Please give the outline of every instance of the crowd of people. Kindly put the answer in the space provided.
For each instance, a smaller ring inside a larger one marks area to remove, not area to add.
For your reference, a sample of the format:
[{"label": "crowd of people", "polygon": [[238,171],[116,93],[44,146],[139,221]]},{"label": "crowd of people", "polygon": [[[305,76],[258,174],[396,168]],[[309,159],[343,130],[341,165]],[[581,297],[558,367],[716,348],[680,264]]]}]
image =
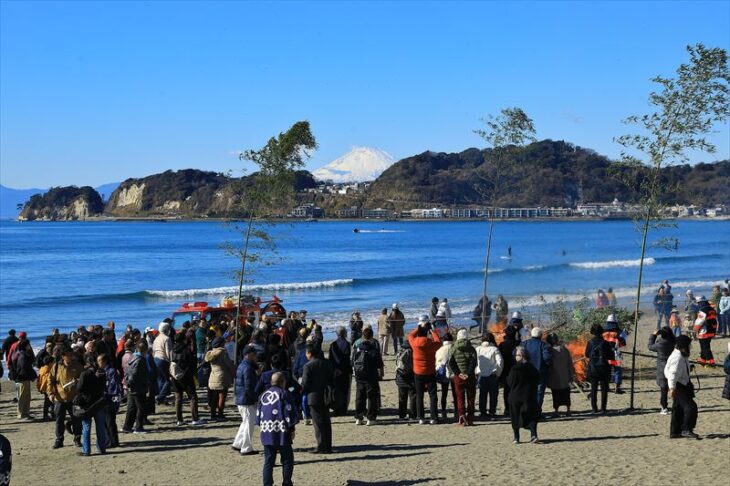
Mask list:
[{"label": "crowd of people", "polygon": [[[398,304],[383,309],[374,328],[364,322],[359,312],[353,312],[348,329],[338,326],[335,340],[325,349],[322,327],[302,312],[264,318],[252,314],[236,328],[235,320],[210,322],[204,319],[183,322],[178,329],[170,318],[142,331],[129,326],[118,339],[114,325],[81,327],[66,335],[54,329],[36,354],[25,332],[10,331],[2,346],[10,379],[15,382],[18,419],[32,421],[30,406],[32,382],[43,396],[42,420],[55,422],[53,448],[62,448],[68,435],[84,456],[91,455],[91,434],[93,422],[97,454],[119,446],[121,433],[146,434],[158,407],[174,405],[176,426],[204,426],[197,394],[204,389],[210,421],[226,421],[227,399],[231,387],[241,423],[230,446],[243,456],[257,454],[253,433],[258,424],[264,455],[264,484],[271,484],[275,458],[280,455],[285,484],[290,484],[294,464],[292,444],[298,422],[312,426],[317,444],[311,453],[333,454],[332,416],[353,415],[355,425],[375,426],[381,414],[381,391],[390,342],[393,346],[399,420],[428,425],[451,423],[467,428],[479,420],[492,421],[501,416],[508,418],[517,444],[522,429],[529,430],[530,442],[539,443],[538,423],[548,417],[543,411],[546,388],[551,388],[553,416],[563,407],[571,414],[571,387],[575,379],[574,358],[555,332],[525,325],[521,313],[515,310],[507,321],[508,304],[501,295],[493,305],[485,295],[474,310],[473,318],[479,330],[476,339],[468,328],[453,325],[448,300],[433,298],[430,314],[421,315],[412,330],[406,330],[406,319]],[[710,342],[717,333],[725,334],[730,308],[728,288],[720,290],[714,308],[702,295],[686,305],[695,316],[690,329],[673,327],[671,319],[650,336],[648,349],[657,353],[657,380],[662,414],[669,414],[669,398],[673,399],[670,437],[696,437],[697,406],[693,398],[688,357],[692,340],[699,341],[701,363],[714,364]],[[601,325],[594,325],[582,358],[586,361],[592,414],[607,414],[609,382],[615,383],[614,393],[623,393],[621,353],[628,336],[613,314]],[[498,337],[486,328],[493,309],[507,325]],[[602,295],[600,305],[611,306],[611,289]],[[671,296],[671,288],[666,281],[657,295]],[[186,397],[189,405],[189,422],[184,419],[183,404]],[[723,393],[730,399],[729,377]],[[354,409],[350,407],[352,388],[355,392]],[[730,375],[730,363],[726,358],[725,371]],[[499,414],[500,392],[503,406]]]}]

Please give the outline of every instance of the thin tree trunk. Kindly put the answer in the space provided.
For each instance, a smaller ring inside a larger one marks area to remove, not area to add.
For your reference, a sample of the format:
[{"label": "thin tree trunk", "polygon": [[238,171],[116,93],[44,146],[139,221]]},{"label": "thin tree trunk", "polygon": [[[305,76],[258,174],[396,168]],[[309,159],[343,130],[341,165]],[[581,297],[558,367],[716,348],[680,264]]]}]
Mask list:
[{"label": "thin tree trunk", "polygon": [[488,286],[488,274],[491,251],[491,246],[494,223],[494,206],[491,213],[490,220],[488,238],[485,257],[485,264],[483,284],[482,303],[482,310],[480,332],[483,337],[486,332],[486,327],[487,305],[489,305],[488,299],[486,298]]},{"label": "thin tree trunk", "polygon": [[244,281],[246,263],[253,218],[253,211],[249,216],[244,243],[244,247],[241,262],[241,270],[239,280],[239,286],[238,290],[236,311],[235,328],[234,362],[236,366],[238,365],[239,355],[238,342],[239,344],[239,336],[240,316],[241,308],[242,292]]},{"label": "thin tree trunk", "polygon": [[634,410],[635,386],[636,360],[636,349],[638,337],[641,291],[647,237],[648,233],[651,210],[649,205],[647,207],[646,217],[644,223],[640,262],[635,307],[632,354],[631,375],[630,404],[629,409]]}]

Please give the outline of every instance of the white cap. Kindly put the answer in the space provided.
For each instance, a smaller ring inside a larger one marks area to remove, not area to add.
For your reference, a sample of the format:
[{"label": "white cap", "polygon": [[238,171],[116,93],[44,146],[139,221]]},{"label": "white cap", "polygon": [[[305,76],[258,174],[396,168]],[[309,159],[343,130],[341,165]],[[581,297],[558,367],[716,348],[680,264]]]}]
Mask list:
[{"label": "white cap", "polygon": [[398,305],[397,303],[393,303],[392,305],[392,309],[398,309]]},{"label": "white cap", "polygon": [[522,319],[522,315],[520,311],[515,311],[514,313],[513,311],[512,318],[515,319]]},{"label": "white cap", "polygon": [[166,322],[163,321],[158,324],[158,330],[160,333],[164,333],[170,328],[170,324]]},{"label": "white cap", "polygon": [[611,315],[608,315],[606,322],[613,322],[613,323],[617,322],[614,314],[609,314]]},{"label": "white cap", "polygon": [[532,337],[534,338],[541,337],[543,331],[542,330],[540,327],[533,327],[530,332]]}]

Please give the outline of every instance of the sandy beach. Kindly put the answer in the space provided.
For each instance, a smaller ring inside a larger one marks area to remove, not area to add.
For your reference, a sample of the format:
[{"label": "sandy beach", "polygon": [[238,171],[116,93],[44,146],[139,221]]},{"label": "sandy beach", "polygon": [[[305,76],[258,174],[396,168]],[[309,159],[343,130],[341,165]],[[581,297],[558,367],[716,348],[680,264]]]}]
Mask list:
[{"label": "sandy beach", "polygon": [[[394,363],[391,355],[386,362],[386,378],[381,387],[383,392],[381,417],[375,427],[356,426],[351,416],[333,418],[334,454],[325,456],[307,453],[315,444],[311,426],[299,425],[295,442],[295,485],[421,484],[485,484],[494,480],[504,484],[553,484],[567,480],[574,484],[718,484],[730,469],[730,402],[721,398],[724,376],[721,368],[697,368],[702,387],[696,395],[700,410],[697,430],[703,440],[668,439],[670,416],[659,416],[659,394],[654,380],[655,360],[638,357],[636,411],[628,415],[629,395],[609,394],[609,416],[591,417],[587,397],[573,391],[573,417],[550,419],[538,425],[542,444],[511,444],[511,429],[507,421],[481,422],[468,429],[449,424],[436,426],[396,423],[397,391],[394,381]],[[53,423],[22,423],[15,418],[11,384],[3,380],[0,401],[0,430],[11,442],[14,454],[13,482],[31,484],[50,483],[87,485],[109,483],[161,485],[168,484],[260,484],[263,455],[242,457],[230,448],[239,421],[229,392],[227,422],[210,424],[200,428],[175,428],[173,407],[159,407],[147,436],[121,435],[122,446],[103,456],[79,457],[68,439],[65,448],[53,451]],[[716,339],[712,345],[719,364],[726,355],[727,339]],[[646,353],[646,341],[651,325],[647,319],[642,326],[638,350]],[[42,398],[34,392],[32,410],[39,417]],[[274,480],[280,483],[280,468],[276,467]],[[546,396],[546,410],[551,404],[551,396]],[[693,359],[699,353],[693,346]]]}]

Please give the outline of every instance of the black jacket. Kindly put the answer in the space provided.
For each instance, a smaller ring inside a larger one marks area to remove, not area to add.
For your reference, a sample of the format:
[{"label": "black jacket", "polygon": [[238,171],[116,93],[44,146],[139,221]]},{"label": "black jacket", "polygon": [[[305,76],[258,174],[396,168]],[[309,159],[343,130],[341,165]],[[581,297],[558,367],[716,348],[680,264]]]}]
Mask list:
[{"label": "black jacket", "polygon": [[380,378],[380,370],[383,369],[384,365],[379,348],[373,340],[362,340],[357,345],[353,351],[353,355],[355,358],[354,364],[357,364],[357,356],[361,353],[368,353],[367,366],[362,376],[354,376],[358,380],[371,382],[376,381]]},{"label": "black jacket", "polygon": [[320,405],[324,403],[324,395],[326,387],[333,385],[333,372],[332,367],[328,360],[319,358],[314,358],[306,364],[303,369],[302,384],[302,393],[307,394],[308,402],[310,406],[315,405]]},{"label": "black jacket", "polygon": [[510,388],[509,400],[510,416],[513,426],[522,427],[527,427],[530,423],[538,420],[539,416],[539,411],[537,405],[537,389],[540,378],[539,372],[531,365],[523,362],[514,364],[511,369],[509,374],[506,379],[506,383]]},{"label": "black jacket", "polygon": [[606,364],[602,366],[598,363],[594,362],[592,356],[594,348],[598,346],[602,347],[601,353],[607,362],[615,360],[615,354],[611,345],[600,336],[594,336],[588,343],[586,347],[585,356],[588,360],[588,376],[596,378],[604,378],[610,374],[611,366],[606,363]]},{"label": "black jacket", "polygon": [[147,366],[147,360],[143,357],[135,355],[128,361],[127,371],[125,375],[125,382],[130,393],[137,395],[145,395],[149,392],[150,383],[149,372]]},{"label": "black jacket", "polygon": [[500,381],[505,382],[513,365],[515,364],[514,353],[515,348],[520,345],[518,340],[505,337],[504,341],[497,346],[503,358],[503,370],[500,376]]},{"label": "black jacket", "polygon": [[16,357],[15,376],[15,382],[32,381],[36,379],[37,375],[33,367],[34,356],[29,352],[24,350],[22,351],[17,351]]},{"label": "black jacket", "polygon": [[81,374],[77,383],[77,394],[73,402],[86,410],[104,396],[105,388],[105,373],[102,369],[99,376],[94,368],[86,368]]},{"label": "black jacket", "polygon": [[668,387],[668,383],[666,378],[664,372],[668,358],[674,349],[674,342],[670,340],[666,340],[662,338],[657,339],[657,335],[651,334],[649,338],[648,348],[649,350],[657,353],[656,378],[657,385],[661,388],[664,387]]},{"label": "black jacket", "polygon": [[172,362],[174,362],[176,367],[183,371],[184,375],[180,380],[172,379],[172,384],[175,391],[183,391],[178,388],[178,384],[187,383],[194,378],[197,367],[197,360],[190,347],[186,342],[179,342],[175,343],[171,357]]}]

